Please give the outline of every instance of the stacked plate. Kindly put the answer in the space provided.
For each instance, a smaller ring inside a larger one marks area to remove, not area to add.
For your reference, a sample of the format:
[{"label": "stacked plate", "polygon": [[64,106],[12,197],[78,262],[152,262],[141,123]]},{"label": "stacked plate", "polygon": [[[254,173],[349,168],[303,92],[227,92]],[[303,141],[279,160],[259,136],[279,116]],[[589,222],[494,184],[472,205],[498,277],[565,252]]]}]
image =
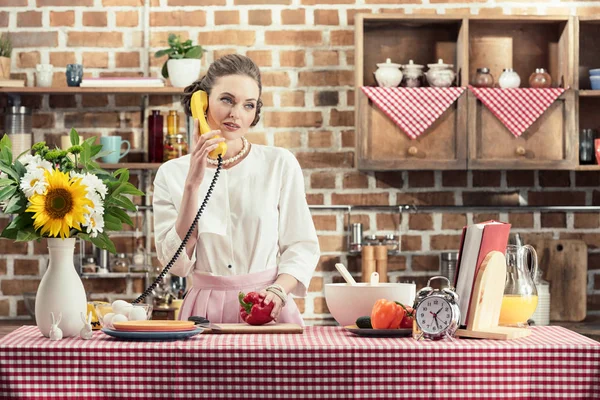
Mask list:
[{"label": "stacked plate", "polygon": [[117,322],[113,323],[114,329],[103,328],[102,331],[108,335],[119,339],[130,340],[175,340],[184,339],[201,333],[203,329],[195,326],[193,321],[177,321],[145,320],[143,321],[135,321]]}]

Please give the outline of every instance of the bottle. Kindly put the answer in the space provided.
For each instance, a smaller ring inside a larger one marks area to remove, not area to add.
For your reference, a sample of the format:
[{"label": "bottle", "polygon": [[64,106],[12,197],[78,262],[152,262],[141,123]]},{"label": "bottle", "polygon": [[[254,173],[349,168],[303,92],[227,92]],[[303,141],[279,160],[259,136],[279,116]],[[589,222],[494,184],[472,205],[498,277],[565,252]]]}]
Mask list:
[{"label": "bottle", "polygon": [[149,162],[156,163],[161,163],[163,160],[163,143],[164,139],[163,134],[163,116],[161,115],[159,110],[152,110],[152,114],[148,118],[148,123],[149,137],[148,141],[149,145]]},{"label": "bottle", "polygon": [[167,132],[169,136],[172,135],[177,135],[179,132],[179,117],[176,110],[170,110],[167,119]]},{"label": "bottle", "polygon": [[136,232],[136,248],[135,252],[133,256],[133,265],[139,267],[145,267],[146,263],[146,253],[144,245],[144,240],[143,238],[139,236],[139,232]]}]

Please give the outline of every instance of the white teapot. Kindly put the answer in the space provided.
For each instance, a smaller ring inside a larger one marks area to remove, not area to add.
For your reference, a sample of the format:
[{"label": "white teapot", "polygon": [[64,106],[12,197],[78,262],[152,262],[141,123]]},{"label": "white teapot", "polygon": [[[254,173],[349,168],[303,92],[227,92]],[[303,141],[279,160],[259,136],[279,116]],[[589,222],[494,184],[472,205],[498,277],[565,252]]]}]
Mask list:
[{"label": "white teapot", "polygon": [[387,58],[385,63],[378,63],[377,65],[378,69],[375,71],[374,75],[379,87],[397,87],[402,80],[403,75],[400,69],[401,65],[399,64],[392,63],[390,58]]},{"label": "white teapot", "polygon": [[430,86],[435,87],[450,87],[454,81],[456,75],[452,68],[453,68],[453,64],[445,64],[442,59],[438,59],[438,63],[431,64],[427,64],[429,69],[427,73],[425,73],[428,82]]}]

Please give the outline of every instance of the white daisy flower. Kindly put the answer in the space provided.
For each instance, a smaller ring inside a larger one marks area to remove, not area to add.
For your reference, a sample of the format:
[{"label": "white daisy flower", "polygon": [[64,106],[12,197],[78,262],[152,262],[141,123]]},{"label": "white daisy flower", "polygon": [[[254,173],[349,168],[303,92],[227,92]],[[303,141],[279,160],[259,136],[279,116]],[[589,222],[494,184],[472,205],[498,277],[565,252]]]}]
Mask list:
[{"label": "white daisy flower", "polygon": [[39,155],[31,156],[31,158],[28,157],[26,160],[21,160],[25,157],[30,155],[26,155],[19,159],[26,167],[27,173],[35,169],[53,171],[53,165],[49,161],[42,159]]},{"label": "white daisy flower", "polygon": [[95,175],[87,173],[83,174],[72,171],[71,176],[79,177],[82,179],[82,183],[87,186],[89,191],[98,193],[103,200],[107,193],[107,188],[105,184]]},{"label": "white daisy flower", "polygon": [[26,166],[32,162],[37,156],[38,158],[40,157],[36,155],[36,156],[29,154],[25,154],[18,158],[18,159],[24,167],[25,166]]},{"label": "white daisy flower", "polygon": [[98,233],[103,233],[104,223],[103,216],[97,213],[85,214],[87,227],[86,228],[86,232],[93,238],[97,237]]},{"label": "white daisy flower", "polygon": [[39,168],[35,168],[27,171],[25,175],[21,178],[20,187],[28,199],[35,194],[43,194],[46,190],[48,184],[45,179],[44,170]]},{"label": "white daisy flower", "polygon": [[101,215],[104,213],[103,202],[99,194],[94,191],[89,191],[89,188],[86,195],[86,198],[92,201],[93,205],[93,207],[88,206],[84,206],[91,212],[89,213],[95,213]]}]

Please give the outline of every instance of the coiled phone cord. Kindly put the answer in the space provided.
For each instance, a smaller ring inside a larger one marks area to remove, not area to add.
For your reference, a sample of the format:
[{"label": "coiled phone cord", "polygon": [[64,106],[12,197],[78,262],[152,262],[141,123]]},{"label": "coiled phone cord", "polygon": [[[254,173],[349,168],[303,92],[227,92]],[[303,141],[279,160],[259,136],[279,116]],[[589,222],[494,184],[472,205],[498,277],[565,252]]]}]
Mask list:
[{"label": "coiled phone cord", "polygon": [[168,272],[183,251],[191,235],[195,229],[200,217],[202,214],[206,206],[211,195],[222,167],[222,158],[220,154],[218,157],[218,164],[213,178],[203,201],[188,231],[182,241],[182,242],[172,258],[155,280],[139,297],[132,302],[133,305],[140,302],[144,299],[154,290]]}]

